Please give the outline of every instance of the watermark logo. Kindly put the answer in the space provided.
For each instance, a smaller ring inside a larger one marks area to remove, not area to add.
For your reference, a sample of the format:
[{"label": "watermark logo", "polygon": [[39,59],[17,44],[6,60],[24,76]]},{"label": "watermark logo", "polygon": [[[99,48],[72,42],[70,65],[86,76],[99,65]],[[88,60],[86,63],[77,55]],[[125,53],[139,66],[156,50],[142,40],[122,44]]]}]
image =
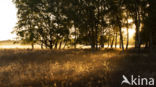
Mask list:
[{"label": "watermark logo", "polygon": [[135,77],[134,77],[132,74],[130,79],[129,79],[124,75],[122,75],[123,81],[122,79],[121,85],[125,84],[139,86],[154,86],[154,81],[155,83],[154,78],[146,78],[142,77],[139,75]]}]

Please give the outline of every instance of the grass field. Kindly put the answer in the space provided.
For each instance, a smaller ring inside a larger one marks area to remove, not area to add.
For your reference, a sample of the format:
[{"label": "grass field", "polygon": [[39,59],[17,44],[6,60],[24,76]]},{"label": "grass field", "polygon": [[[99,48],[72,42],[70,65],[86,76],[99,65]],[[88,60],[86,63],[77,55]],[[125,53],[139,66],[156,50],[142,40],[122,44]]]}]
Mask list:
[{"label": "grass field", "polygon": [[0,49],[0,87],[119,87],[121,86],[122,76],[123,74],[128,76],[133,75],[139,75],[143,77],[156,77],[156,54],[152,53],[148,53],[148,49],[147,51],[142,51],[139,55],[135,53],[135,50],[130,50],[124,53],[124,54],[119,51],[121,50],[106,49],[93,52],[89,50],[71,50],[39,50],[19,49]]},{"label": "grass field", "polygon": [[[0,41],[0,49],[31,49],[31,45],[29,44],[23,44],[19,41],[7,40],[3,41]],[[35,48],[39,48],[40,46],[39,45],[35,45]]]}]

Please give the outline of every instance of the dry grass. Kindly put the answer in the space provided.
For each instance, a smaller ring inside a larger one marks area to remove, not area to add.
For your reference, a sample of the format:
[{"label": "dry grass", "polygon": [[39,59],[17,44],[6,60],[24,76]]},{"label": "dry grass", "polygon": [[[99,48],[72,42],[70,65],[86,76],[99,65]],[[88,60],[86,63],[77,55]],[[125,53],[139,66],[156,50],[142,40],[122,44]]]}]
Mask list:
[{"label": "dry grass", "polygon": [[[152,70],[153,74],[151,75],[155,76],[156,74],[152,67],[156,66],[154,58],[150,59],[147,58],[151,55],[147,54],[141,55],[141,56],[138,60],[138,55],[135,55],[135,53],[130,53],[120,54],[120,50],[107,50],[109,49],[94,52],[87,50],[52,50],[54,51],[46,50],[38,50],[30,51],[32,50],[12,49],[1,49],[0,52],[0,87],[112,87],[120,85],[121,80],[121,75],[124,74],[135,74],[139,73],[139,74],[143,73],[145,67],[147,67],[145,74],[150,74],[152,73],[148,70]],[[150,56],[155,58],[155,55]],[[148,60],[149,62],[146,61]],[[151,63],[150,65],[148,64]]]}]

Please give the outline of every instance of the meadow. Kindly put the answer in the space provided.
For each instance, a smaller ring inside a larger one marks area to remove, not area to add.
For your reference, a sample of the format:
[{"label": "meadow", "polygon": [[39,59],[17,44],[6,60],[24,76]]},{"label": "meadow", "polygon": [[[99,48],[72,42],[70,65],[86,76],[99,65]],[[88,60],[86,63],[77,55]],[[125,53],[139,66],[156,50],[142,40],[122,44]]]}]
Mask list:
[{"label": "meadow", "polygon": [[[154,83],[156,78],[156,29],[156,0],[1,0],[0,5],[2,16],[0,13],[0,29],[1,27],[0,38],[0,87],[156,87]],[[14,5],[15,9],[11,9],[10,5]],[[151,83],[148,82],[152,79]]]},{"label": "meadow", "polygon": [[0,49],[0,87],[121,87],[122,75],[128,75],[126,76],[135,75],[139,75],[143,77],[156,77],[156,68],[155,70],[156,64],[156,56],[154,53],[150,53],[148,52],[150,51],[146,50],[141,51],[140,55],[136,53],[134,49],[127,51],[123,54],[120,49],[106,49],[95,51],[94,52],[89,50],[90,49],[76,49],[78,50],[73,49],[63,50],[40,50],[20,49]]}]

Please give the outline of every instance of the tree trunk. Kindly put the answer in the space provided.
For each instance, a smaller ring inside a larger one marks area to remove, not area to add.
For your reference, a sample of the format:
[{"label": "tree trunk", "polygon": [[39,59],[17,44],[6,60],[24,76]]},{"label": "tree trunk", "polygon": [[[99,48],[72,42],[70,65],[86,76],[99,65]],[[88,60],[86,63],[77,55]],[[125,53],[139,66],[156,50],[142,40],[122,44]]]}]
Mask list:
[{"label": "tree trunk", "polygon": [[108,49],[110,45],[110,39],[108,37]]},{"label": "tree trunk", "polygon": [[97,34],[97,32],[98,26],[96,26],[95,34],[95,38],[96,44],[95,42],[96,47],[96,51],[98,48],[98,44],[97,37],[98,39]]},{"label": "tree trunk", "polygon": [[150,52],[152,52],[153,44],[152,33],[151,31],[149,38],[150,41],[149,42]]},{"label": "tree trunk", "polygon": [[109,30],[108,42],[108,49],[110,45],[110,32]]},{"label": "tree trunk", "polygon": [[59,49],[61,49],[62,45],[62,40],[59,45]]},{"label": "tree trunk", "polygon": [[47,40],[44,41],[45,46],[46,50],[48,47]]},{"label": "tree trunk", "polygon": [[99,8],[100,0],[98,0],[98,15],[97,13],[98,16],[98,20],[96,24],[96,31],[95,32],[96,36],[95,34],[96,40],[95,38],[96,42],[96,51],[98,48],[98,30],[99,18],[100,20],[99,16],[100,17],[99,14],[100,9]]},{"label": "tree trunk", "polygon": [[138,9],[136,9],[135,17],[135,21],[136,31],[135,44],[135,48],[139,49],[138,50],[138,54],[140,51],[140,15]]},{"label": "tree trunk", "polygon": [[119,17],[117,17],[118,21],[118,24],[120,36],[120,40],[122,51],[123,52],[124,52],[124,48],[123,39],[122,32],[121,28],[122,30],[121,23]]},{"label": "tree trunk", "polygon": [[121,28],[121,26],[119,30],[120,30],[120,38],[122,51],[124,51],[124,49],[123,38]]},{"label": "tree trunk", "polygon": [[91,34],[92,35],[91,42],[91,49],[94,50],[95,50],[95,40],[94,31],[94,27],[92,25]]},{"label": "tree trunk", "polygon": [[113,48],[114,38],[114,36],[111,44],[111,48]]},{"label": "tree trunk", "polygon": [[49,47],[52,51],[53,46],[52,41],[48,41],[50,42],[50,45]]},{"label": "tree trunk", "polygon": [[127,39],[126,50],[128,50],[129,40],[129,32],[128,29],[129,31],[128,19],[127,17]]},{"label": "tree trunk", "polygon": [[74,49],[76,49],[77,41],[77,32],[75,27],[74,26],[75,32],[75,36],[74,45]]},{"label": "tree trunk", "polygon": [[121,20],[117,15],[118,24],[120,36],[120,42],[122,50],[123,53],[124,51],[124,46],[122,33],[122,31]]},{"label": "tree trunk", "polygon": [[121,49],[122,48],[121,45],[121,40],[120,38],[120,43],[119,48]]},{"label": "tree trunk", "polygon": [[117,45],[117,30],[116,32],[115,43],[115,49]]},{"label": "tree trunk", "polygon": [[41,42],[41,49],[43,49],[43,42]]},{"label": "tree trunk", "polygon": [[128,50],[129,40],[129,36],[128,27],[127,30],[127,39],[126,50]]},{"label": "tree trunk", "polygon": [[34,48],[34,43],[32,41],[31,47],[32,45],[32,51]]},{"label": "tree trunk", "polygon": [[58,41],[56,41],[55,45],[55,49],[57,49]]}]

